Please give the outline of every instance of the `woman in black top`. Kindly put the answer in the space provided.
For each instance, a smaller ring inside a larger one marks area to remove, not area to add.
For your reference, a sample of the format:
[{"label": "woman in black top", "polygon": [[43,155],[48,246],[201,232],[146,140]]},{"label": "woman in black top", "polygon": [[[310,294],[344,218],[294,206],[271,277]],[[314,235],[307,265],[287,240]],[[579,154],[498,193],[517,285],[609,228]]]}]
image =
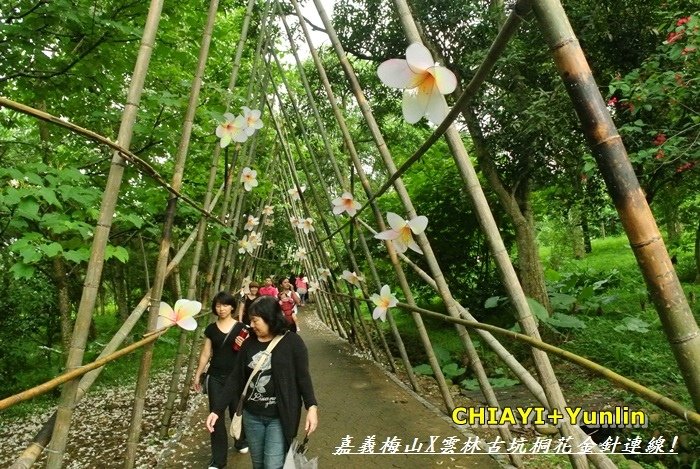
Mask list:
[{"label": "woman in black top", "polygon": [[249,292],[243,295],[239,303],[237,315],[239,321],[243,322],[244,324],[249,325],[250,323],[250,319],[248,315],[248,311],[250,306],[255,299],[259,297],[259,283],[253,281],[248,285]]},{"label": "woman in black top", "polygon": [[[193,385],[196,392],[201,392],[200,377],[209,362],[209,367],[207,372],[209,376],[208,387],[209,407],[212,411],[214,403],[219,401],[224,391],[224,382],[233,369],[239,352],[233,348],[236,343],[239,349],[244,339],[237,337],[244,325],[232,317],[235,301],[234,297],[225,292],[219,292],[212,301],[212,314],[217,315],[217,320],[207,326],[204,333],[205,339],[199,359],[199,363],[193,379]],[[223,420],[214,428],[211,434],[211,444],[212,458],[208,468],[218,469],[225,468],[228,454],[228,433]],[[236,441],[235,446],[240,452],[248,452],[248,447],[243,433],[240,440]],[[236,406],[229,406],[229,415],[233,415]]]},{"label": "woman in black top", "polygon": [[249,313],[254,336],[243,344],[232,373],[227,379],[221,401],[216,402],[206,422],[209,431],[214,431],[216,424],[222,420],[226,408],[239,399],[243,388],[256,364],[271,341],[278,335],[284,335],[272,352],[271,358],[262,365],[261,370],[252,380],[243,407],[243,423],[251,453],[253,469],[277,469],[283,466],[285,455],[297,433],[301,416],[302,399],[306,409],[305,431],[310,434],[316,429],[318,423],[317,406],[308,366],[308,354],[305,344],[298,334],[286,333],[287,327],[277,298],[265,295],[255,300],[251,305]]}]

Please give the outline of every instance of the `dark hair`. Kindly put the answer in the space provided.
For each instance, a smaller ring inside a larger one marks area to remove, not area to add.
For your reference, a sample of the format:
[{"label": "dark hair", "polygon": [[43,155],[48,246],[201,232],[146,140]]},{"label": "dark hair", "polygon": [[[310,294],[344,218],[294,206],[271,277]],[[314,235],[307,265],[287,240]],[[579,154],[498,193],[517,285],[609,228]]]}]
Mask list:
[{"label": "dark hair", "polygon": [[260,286],[259,282],[253,281],[249,283],[249,288],[254,288],[252,287],[259,288]]},{"label": "dark hair", "polygon": [[248,314],[251,319],[255,316],[260,317],[268,326],[272,335],[277,335],[282,334],[288,329],[288,325],[285,319],[277,298],[269,295],[265,295],[257,298],[253,301],[248,309]]},{"label": "dark hair", "polygon": [[211,308],[212,314],[217,315],[216,308],[216,304],[229,305],[234,309],[236,301],[234,297],[225,291],[220,291],[222,292],[217,293],[212,300]]}]

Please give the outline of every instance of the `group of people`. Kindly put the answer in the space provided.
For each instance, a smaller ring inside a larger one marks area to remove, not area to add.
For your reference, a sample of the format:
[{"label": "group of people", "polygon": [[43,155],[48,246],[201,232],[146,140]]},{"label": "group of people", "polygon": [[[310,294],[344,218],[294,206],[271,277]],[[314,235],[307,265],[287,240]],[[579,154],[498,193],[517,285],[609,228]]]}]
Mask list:
[{"label": "group of people", "polygon": [[276,288],[271,277],[266,278],[263,287],[253,281],[238,302],[230,293],[220,292],[212,299],[212,313],[218,318],[205,329],[205,337],[193,383],[195,391],[202,392],[201,378],[206,369],[210,413],[205,422],[210,433],[212,455],[209,469],[220,469],[226,466],[228,451],[228,430],[224,424],[226,408],[232,419],[238,404],[242,398],[242,433],[233,446],[241,453],[250,452],[253,469],[277,469],[283,467],[285,456],[300,426],[302,402],[306,410],[305,431],[308,435],[316,429],[318,422],[317,405],[309,371],[308,353],[304,342],[296,332],[300,330],[297,318],[298,307],[306,301],[307,290],[306,279],[301,275],[294,279],[294,287],[289,278],[283,278]]}]

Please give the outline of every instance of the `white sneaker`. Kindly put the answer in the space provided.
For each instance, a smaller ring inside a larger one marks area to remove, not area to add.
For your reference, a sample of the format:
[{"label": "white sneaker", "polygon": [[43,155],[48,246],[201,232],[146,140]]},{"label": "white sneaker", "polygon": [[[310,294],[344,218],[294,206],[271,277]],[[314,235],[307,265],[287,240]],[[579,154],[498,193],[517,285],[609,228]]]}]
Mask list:
[{"label": "white sneaker", "polygon": [[239,448],[238,452],[244,454],[249,452],[249,447],[244,447],[240,449]]}]

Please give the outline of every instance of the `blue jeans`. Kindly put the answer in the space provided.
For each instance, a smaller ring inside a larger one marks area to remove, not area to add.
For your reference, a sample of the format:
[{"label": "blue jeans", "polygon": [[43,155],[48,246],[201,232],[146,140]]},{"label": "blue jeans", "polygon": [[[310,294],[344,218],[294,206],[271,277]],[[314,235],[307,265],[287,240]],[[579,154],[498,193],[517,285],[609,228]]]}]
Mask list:
[{"label": "blue jeans", "polygon": [[243,414],[243,426],[246,430],[246,436],[250,451],[253,469],[279,469],[283,467],[286,454],[286,447],[281,422],[279,418],[261,416],[251,413],[244,409]]}]

